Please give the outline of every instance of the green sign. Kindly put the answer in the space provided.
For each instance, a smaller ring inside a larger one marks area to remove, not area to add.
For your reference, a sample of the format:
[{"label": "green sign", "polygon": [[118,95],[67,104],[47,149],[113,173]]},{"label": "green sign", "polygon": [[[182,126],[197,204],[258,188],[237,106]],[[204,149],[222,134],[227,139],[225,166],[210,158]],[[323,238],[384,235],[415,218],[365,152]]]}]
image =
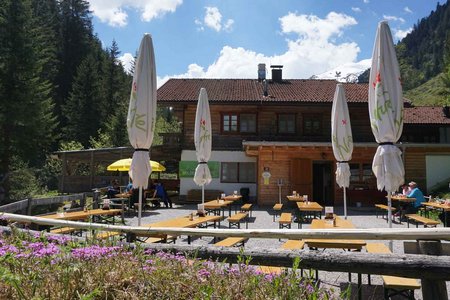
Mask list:
[{"label": "green sign", "polygon": [[[182,178],[193,178],[195,173],[195,170],[199,162],[195,161],[180,161],[179,164],[179,177]],[[211,173],[212,178],[219,178],[219,166],[220,166],[219,162],[215,161],[211,161],[207,163]]]}]

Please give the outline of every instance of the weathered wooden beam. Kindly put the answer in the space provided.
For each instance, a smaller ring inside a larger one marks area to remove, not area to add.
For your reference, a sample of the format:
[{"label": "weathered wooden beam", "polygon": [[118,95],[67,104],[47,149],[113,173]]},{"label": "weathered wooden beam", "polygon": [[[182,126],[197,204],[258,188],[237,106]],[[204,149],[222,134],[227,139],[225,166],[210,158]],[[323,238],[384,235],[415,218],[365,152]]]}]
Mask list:
[{"label": "weathered wooden beam", "polygon": [[241,250],[236,248],[227,248],[201,247],[189,245],[157,244],[145,246],[153,249],[166,251],[187,253],[203,259],[210,259],[234,263],[238,262],[238,257],[251,257],[250,265],[262,265],[288,267],[292,267],[295,259],[299,257],[300,261],[299,268],[308,269],[308,268],[335,272],[347,272],[365,274],[373,274],[399,276],[413,278],[426,278],[432,280],[450,280],[450,260],[446,257],[440,257],[424,255],[375,254],[351,252],[345,252],[327,251],[323,252],[317,251],[299,251],[272,249]]},{"label": "weathered wooden beam", "polygon": [[399,228],[401,229],[387,228],[355,229],[291,229],[287,230],[283,229],[225,229],[160,227],[154,228],[142,226],[125,226],[69,221],[59,220],[5,213],[0,213],[1,218],[24,223],[33,223],[45,225],[66,226],[83,229],[93,229],[110,231],[131,232],[137,234],[160,234],[200,236],[221,237],[244,237],[251,238],[296,239],[321,238],[331,239],[370,240],[415,240],[419,239],[428,240],[450,240],[450,228]]}]

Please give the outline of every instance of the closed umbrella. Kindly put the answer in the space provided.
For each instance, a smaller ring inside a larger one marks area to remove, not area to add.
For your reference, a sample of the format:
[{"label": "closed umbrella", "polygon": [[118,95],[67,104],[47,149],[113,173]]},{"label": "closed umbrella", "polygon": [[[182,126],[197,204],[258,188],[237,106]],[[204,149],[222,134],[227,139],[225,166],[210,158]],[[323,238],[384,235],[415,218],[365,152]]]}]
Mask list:
[{"label": "closed umbrella", "polygon": [[197,106],[195,122],[194,140],[198,165],[195,171],[195,174],[193,179],[196,184],[202,187],[202,206],[204,203],[204,186],[210,183],[212,178],[207,163],[211,155],[211,151],[212,137],[210,112],[207,93],[205,88],[201,88],[200,91]]},{"label": "closed umbrella", "polygon": [[392,227],[391,197],[391,193],[404,183],[404,167],[402,162],[400,149],[394,145],[399,139],[402,133],[403,127],[403,103],[401,81],[399,67],[395,51],[392,37],[390,29],[386,21],[381,21],[378,26],[372,58],[372,64],[370,73],[369,90],[369,112],[372,131],[377,143],[379,144],[373,160],[372,169],[377,179],[377,187],[380,191],[385,190],[388,195],[388,213],[389,227]]},{"label": "closed umbrella", "polygon": [[[118,160],[111,164],[107,166],[107,171],[129,171],[131,166],[132,160],[131,158],[124,158],[126,159],[122,159]],[[159,163],[155,161],[150,160],[151,171],[154,172],[163,172],[167,169],[164,166]]]},{"label": "closed umbrella", "polygon": [[156,99],[157,93],[156,76],[156,72],[152,39],[150,34],[145,34],[142,39],[139,50],[134,72],[129,106],[127,120],[127,125],[129,140],[132,146],[136,150],[133,154],[131,166],[129,172],[130,177],[132,178],[134,187],[139,187],[139,192],[138,225],[141,226],[142,202],[142,189],[148,188],[148,181],[151,171],[149,149],[153,140],[156,115]]},{"label": "closed umbrella", "polygon": [[349,186],[350,180],[350,170],[348,162],[352,157],[353,147],[353,143],[350,119],[345,93],[344,86],[341,84],[337,84],[333,101],[331,120],[332,130],[332,145],[334,156],[337,161],[336,174],[336,181],[339,187],[343,188],[344,198],[344,214],[346,220],[347,218],[347,207],[346,190]]}]

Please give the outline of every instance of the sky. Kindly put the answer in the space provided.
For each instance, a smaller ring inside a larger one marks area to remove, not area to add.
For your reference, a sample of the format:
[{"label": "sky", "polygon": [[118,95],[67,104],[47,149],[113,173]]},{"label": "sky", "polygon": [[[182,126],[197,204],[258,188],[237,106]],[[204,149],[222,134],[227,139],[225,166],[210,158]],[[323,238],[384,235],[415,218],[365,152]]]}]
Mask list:
[{"label": "sky", "polygon": [[344,73],[356,73],[369,67],[377,25],[381,20],[388,20],[395,43],[404,37],[420,19],[426,17],[435,9],[438,2],[442,4],[446,0],[277,0],[88,0],[93,18],[94,30],[104,47],[109,47],[115,39],[121,52],[120,59],[126,68],[136,54],[143,34],[149,32],[152,36],[155,54],[155,59],[159,87],[170,78],[257,78],[257,65],[264,62],[270,79],[270,65],[283,65],[283,78],[292,79],[303,79],[317,75],[321,78],[334,78],[336,70]]}]

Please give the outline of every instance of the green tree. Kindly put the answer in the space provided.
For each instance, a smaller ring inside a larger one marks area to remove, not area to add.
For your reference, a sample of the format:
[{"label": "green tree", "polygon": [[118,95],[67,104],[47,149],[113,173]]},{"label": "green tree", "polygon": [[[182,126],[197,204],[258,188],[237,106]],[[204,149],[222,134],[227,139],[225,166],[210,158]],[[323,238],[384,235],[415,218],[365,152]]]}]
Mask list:
[{"label": "green tree", "polygon": [[45,63],[43,59],[46,50],[38,33],[40,28],[32,14],[31,0],[5,0],[0,2],[0,162],[0,174],[6,175],[7,180],[3,184],[8,198],[10,186],[8,175],[11,169],[12,157],[15,155],[27,164],[35,164],[43,158],[54,138],[53,131],[56,125],[53,113],[53,103],[51,97],[51,87],[48,81],[41,77],[43,67]]},{"label": "green tree", "polygon": [[97,71],[97,60],[90,55],[79,65],[73,84],[73,89],[66,104],[62,107],[66,120],[67,125],[64,129],[65,137],[69,140],[79,141],[83,146],[87,147],[91,137],[95,137],[100,126],[102,117],[101,110],[103,103],[100,91],[100,83]]},{"label": "green tree", "polygon": [[[60,35],[60,45],[58,54],[59,66],[57,77],[55,83],[57,87],[57,95],[55,101],[55,110],[62,129],[65,129],[67,120],[63,114],[63,107],[69,97],[71,91],[74,78],[80,64],[91,51],[92,41],[93,36],[91,19],[88,2],[84,0],[61,0],[59,3],[59,23],[61,24]],[[63,137],[67,140],[69,137]]]}]

